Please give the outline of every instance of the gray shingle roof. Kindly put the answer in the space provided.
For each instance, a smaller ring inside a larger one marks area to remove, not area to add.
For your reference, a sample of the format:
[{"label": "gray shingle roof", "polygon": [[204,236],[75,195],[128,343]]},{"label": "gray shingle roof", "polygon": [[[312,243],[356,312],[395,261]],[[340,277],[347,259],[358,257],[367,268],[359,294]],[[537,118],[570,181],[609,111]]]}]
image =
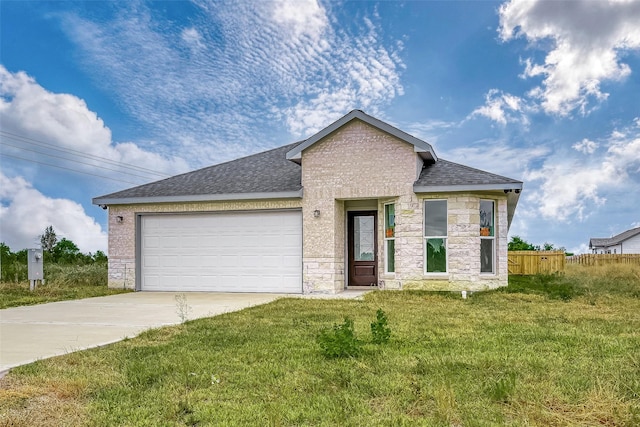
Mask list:
[{"label": "gray shingle roof", "polygon": [[[194,200],[202,200],[207,196],[236,194],[240,196],[260,194],[264,197],[265,193],[272,193],[276,198],[278,194],[301,192],[301,166],[286,159],[286,153],[300,143],[298,142],[268,151],[252,155],[228,162],[212,166],[132,188],[98,197],[93,199],[94,204],[122,203],[128,201],[132,202],[144,200],[149,201]],[[216,197],[206,197],[211,200]]]},{"label": "gray shingle roof", "polygon": [[606,247],[616,245],[621,243],[626,240],[639,234],[640,234],[640,226],[626,231],[612,237],[608,238],[590,238],[589,248],[598,247]]},{"label": "gray shingle roof", "polygon": [[516,180],[445,160],[440,158],[437,162],[429,164],[425,164],[419,177],[413,187],[418,191],[440,191],[453,190],[455,186],[474,187],[479,187],[476,189],[522,189],[522,181]]},{"label": "gray shingle roof", "polygon": [[418,179],[414,184],[414,192],[478,191],[489,190],[495,191],[506,190],[516,190],[509,194],[509,222],[513,214],[522,185],[519,181],[437,158],[430,145],[398,130],[358,110],[354,110],[341,119],[307,140],[298,142],[267,151],[121,191],[94,198],[92,203],[100,205],[138,203],[179,202],[265,198],[302,197],[301,166],[295,161],[303,149],[330,130],[351,120],[358,119],[398,137],[413,145],[416,152],[421,155],[426,162]]}]

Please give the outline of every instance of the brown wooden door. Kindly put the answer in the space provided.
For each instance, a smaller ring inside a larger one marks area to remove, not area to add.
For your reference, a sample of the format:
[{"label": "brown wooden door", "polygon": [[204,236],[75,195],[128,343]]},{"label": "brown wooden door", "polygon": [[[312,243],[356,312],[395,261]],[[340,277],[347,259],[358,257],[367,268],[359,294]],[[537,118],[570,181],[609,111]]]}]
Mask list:
[{"label": "brown wooden door", "polygon": [[377,286],[377,211],[359,211],[357,212],[348,212],[348,254],[349,286]]}]

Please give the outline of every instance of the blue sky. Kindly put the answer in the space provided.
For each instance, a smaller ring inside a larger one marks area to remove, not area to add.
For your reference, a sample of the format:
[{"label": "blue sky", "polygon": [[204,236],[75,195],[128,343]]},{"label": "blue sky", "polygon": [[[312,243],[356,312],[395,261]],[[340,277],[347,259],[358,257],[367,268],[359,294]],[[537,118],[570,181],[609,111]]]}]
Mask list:
[{"label": "blue sky", "polygon": [[431,143],[440,157],[524,181],[524,188],[510,232],[536,244],[549,242],[576,252],[585,252],[590,237],[606,237],[640,225],[640,25],[640,1],[385,1],[321,1],[311,0],[221,1],[87,2],[4,1],[0,3],[0,233],[0,239],[15,249],[37,246],[37,237],[48,225],[86,251],[107,250],[106,212],[90,203],[93,197],[304,139],[353,109],[360,109]]}]

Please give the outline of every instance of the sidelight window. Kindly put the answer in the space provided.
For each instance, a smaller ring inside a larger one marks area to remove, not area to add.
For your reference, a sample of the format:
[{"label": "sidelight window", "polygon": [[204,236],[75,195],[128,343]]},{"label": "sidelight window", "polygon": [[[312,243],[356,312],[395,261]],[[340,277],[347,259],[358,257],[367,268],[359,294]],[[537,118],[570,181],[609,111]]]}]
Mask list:
[{"label": "sidelight window", "polygon": [[385,273],[391,273],[395,272],[395,204],[384,204],[385,230]]},{"label": "sidelight window", "polygon": [[490,200],[480,200],[480,273],[494,273],[495,269],[495,216],[494,214],[495,202]]}]

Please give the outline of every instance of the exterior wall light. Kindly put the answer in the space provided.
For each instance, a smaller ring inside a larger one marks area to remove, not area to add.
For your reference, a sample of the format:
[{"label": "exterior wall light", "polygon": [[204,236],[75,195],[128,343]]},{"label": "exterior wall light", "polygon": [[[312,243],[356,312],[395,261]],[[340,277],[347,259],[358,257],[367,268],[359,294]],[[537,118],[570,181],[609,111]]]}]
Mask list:
[{"label": "exterior wall light", "polygon": [[313,214],[314,218],[319,218],[320,216],[320,210],[317,209],[313,211]]},{"label": "exterior wall light", "polygon": [[116,222],[118,223],[122,223],[124,219],[123,216],[116,216]]}]

